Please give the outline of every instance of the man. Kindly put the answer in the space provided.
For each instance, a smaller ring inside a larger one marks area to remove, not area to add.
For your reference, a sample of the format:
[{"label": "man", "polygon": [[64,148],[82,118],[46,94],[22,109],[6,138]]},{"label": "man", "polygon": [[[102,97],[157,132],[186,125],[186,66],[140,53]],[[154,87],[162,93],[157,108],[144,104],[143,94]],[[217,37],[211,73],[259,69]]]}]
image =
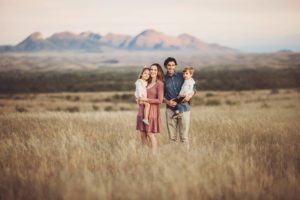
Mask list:
[{"label": "man", "polygon": [[169,138],[169,142],[172,143],[177,141],[177,131],[179,132],[180,142],[184,143],[189,149],[189,144],[188,135],[190,123],[190,106],[189,101],[193,95],[187,95],[183,101],[184,111],[181,118],[173,118],[176,108],[174,107],[178,104],[174,100],[178,95],[181,89],[181,87],[184,81],[183,74],[182,72],[177,72],[175,71],[177,64],[177,62],[175,58],[170,57],[165,60],[164,65],[167,70],[165,77],[165,92],[164,101],[167,105],[166,112],[166,119]]}]

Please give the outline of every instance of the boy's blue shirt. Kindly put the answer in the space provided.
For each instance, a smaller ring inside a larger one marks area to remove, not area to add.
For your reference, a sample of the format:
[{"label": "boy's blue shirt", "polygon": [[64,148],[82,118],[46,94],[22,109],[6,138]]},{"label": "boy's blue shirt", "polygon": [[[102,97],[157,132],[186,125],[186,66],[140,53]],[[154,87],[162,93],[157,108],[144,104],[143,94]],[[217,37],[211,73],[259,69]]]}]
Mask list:
[{"label": "boy's blue shirt", "polygon": [[[176,70],[173,76],[169,76],[168,73],[165,76],[165,93],[164,95],[167,100],[170,100],[175,98],[178,96],[182,86],[184,82],[183,73],[181,72],[176,72]],[[190,104],[187,102],[183,103],[181,103],[184,107],[185,108],[184,111],[190,111]],[[173,110],[175,110],[175,108],[167,105],[167,108],[169,108]]]}]

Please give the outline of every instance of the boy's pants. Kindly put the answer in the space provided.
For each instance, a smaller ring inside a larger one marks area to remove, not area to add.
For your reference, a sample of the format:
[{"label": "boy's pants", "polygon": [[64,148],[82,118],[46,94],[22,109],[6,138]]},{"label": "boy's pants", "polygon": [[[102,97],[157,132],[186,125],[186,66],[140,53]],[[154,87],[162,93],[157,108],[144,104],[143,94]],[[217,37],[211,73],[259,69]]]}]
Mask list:
[{"label": "boy's pants", "polygon": [[182,102],[185,97],[179,97],[172,100],[174,101],[178,104],[175,106],[175,109],[182,113],[183,112],[184,112],[185,107]]}]

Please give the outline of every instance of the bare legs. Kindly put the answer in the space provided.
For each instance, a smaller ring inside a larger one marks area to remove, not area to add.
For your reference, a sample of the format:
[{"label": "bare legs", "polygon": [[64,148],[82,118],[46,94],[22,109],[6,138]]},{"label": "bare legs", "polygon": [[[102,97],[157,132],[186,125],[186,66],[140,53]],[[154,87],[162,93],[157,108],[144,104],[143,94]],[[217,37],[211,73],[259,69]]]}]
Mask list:
[{"label": "bare legs", "polygon": [[149,119],[148,121],[150,106],[150,104],[146,102],[143,103],[145,107],[144,108],[144,117],[143,122],[148,125],[149,125]]},{"label": "bare legs", "polygon": [[141,141],[143,146],[147,145],[148,143],[148,138],[149,138],[151,145],[152,154],[153,153],[155,154],[157,151],[157,141],[156,137],[154,133],[147,133],[142,131],[140,132],[141,134]]},{"label": "bare legs", "polygon": [[146,102],[143,104],[145,105],[144,112],[144,118],[148,120],[149,112],[150,108],[150,104]]},{"label": "bare legs", "polygon": [[155,153],[153,154],[157,153],[157,141],[156,137],[154,133],[148,133],[148,137],[150,138],[151,145],[152,153]]},{"label": "bare legs", "polygon": [[141,131],[140,130],[141,138],[141,142],[143,146],[147,145],[148,140],[147,139],[147,134],[145,132]]}]

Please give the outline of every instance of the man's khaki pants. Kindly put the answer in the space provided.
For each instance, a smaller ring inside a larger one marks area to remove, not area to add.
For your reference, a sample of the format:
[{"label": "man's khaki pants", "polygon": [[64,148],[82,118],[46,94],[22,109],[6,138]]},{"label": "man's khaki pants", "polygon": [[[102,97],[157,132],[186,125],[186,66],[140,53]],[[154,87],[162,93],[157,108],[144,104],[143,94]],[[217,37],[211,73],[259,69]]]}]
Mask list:
[{"label": "man's khaki pants", "polygon": [[187,147],[189,147],[188,132],[189,132],[190,122],[190,111],[186,112],[183,112],[182,118],[180,119],[173,119],[172,116],[173,116],[175,112],[168,108],[166,110],[166,119],[168,132],[169,138],[169,142],[172,143],[176,142],[177,140],[177,132],[179,133],[180,141],[180,142],[184,143]]}]

